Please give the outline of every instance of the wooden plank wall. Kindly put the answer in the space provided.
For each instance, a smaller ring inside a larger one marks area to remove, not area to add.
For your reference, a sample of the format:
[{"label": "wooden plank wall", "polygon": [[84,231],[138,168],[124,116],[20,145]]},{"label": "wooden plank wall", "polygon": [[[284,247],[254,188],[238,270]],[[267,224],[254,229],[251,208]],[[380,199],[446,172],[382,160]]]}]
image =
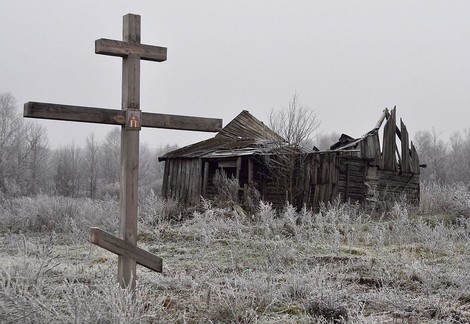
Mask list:
[{"label": "wooden plank wall", "polygon": [[378,166],[381,162],[381,152],[379,136],[377,130],[376,132],[371,133],[362,140],[359,147],[361,153],[359,157],[369,160],[370,165]]},{"label": "wooden plank wall", "polygon": [[340,168],[339,177],[339,192],[341,196],[344,201],[358,202],[362,203],[364,200],[366,190],[365,185],[365,179],[367,168],[367,162],[362,159],[353,158],[349,157],[343,157],[339,159],[339,164]]},{"label": "wooden plank wall", "polygon": [[[320,153],[312,154],[310,160],[304,165],[307,169],[307,174],[303,201],[307,206],[317,208],[321,202],[328,202],[334,200],[339,193],[343,201],[362,202],[373,196],[377,196],[381,199],[395,199],[404,194],[410,202],[415,203],[419,201],[419,159],[413,143],[410,148],[409,137],[406,127],[401,120],[401,130],[396,127],[395,108],[390,114],[384,130],[384,144],[381,151],[378,132],[372,132],[361,141],[358,146],[359,150]],[[400,151],[397,145],[397,137],[401,142]]]},{"label": "wooden plank wall", "polygon": [[[400,118],[400,130],[396,124],[396,108],[393,108],[388,116],[388,119],[384,127],[383,140],[383,145],[381,157],[382,161],[379,164],[380,169],[391,171],[397,171],[405,173],[411,172],[418,174],[420,173],[419,162],[419,158],[413,143],[410,144],[408,131],[406,126]],[[397,144],[397,137],[401,143],[399,148]],[[365,156],[366,158],[370,158],[370,156]]]},{"label": "wooden plank wall", "polygon": [[[396,108],[393,108],[387,116],[387,121],[384,127],[382,152],[379,156],[379,163],[375,163],[376,159],[369,163],[365,181],[367,188],[365,195],[367,199],[380,199],[391,200],[396,199],[404,193],[410,202],[419,202],[419,158],[412,142],[410,146],[409,136],[406,125],[400,119],[400,129],[396,124]],[[397,144],[397,137],[401,144],[399,147]],[[380,154],[380,150],[376,151]],[[367,149],[363,152],[368,152]],[[373,156],[366,156],[370,158]]]},{"label": "wooden plank wall", "polygon": [[319,206],[321,201],[322,202],[332,201],[338,194],[338,183],[339,179],[338,174],[338,169],[336,163],[336,153],[323,153],[319,154],[313,154],[308,156],[304,163],[303,178],[304,183],[303,185],[304,191],[301,205],[305,205],[310,208],[311,206],[315,208]]},{"label": "wooden plank wall", "polygon": [[404,194],[405,194],[407,200],[411,203],[418,203],[419,201],[420,189],[419,174],[409,172],[407,173],[399,173],[388,170],[381,170],[377,168],[371,167],[368,170],[366,178],[367,190],[365,195],[367,199],[372,200],[377,200],[375,199],[392,201],[399,198]]},{"label": "wooden plank wall", "polygon": [[319,154],[311,154],[305,164],[304,191],[304,196],[301,207],[306,204],[308,208],[318,208],[321,203],[333,202],[339,195],[343,201],[349,200],[362,202],[364,200],[365,188],[366,161],[354,155],[342,152],[324,152]]},{"label": "wooden plank wall", "polygon": [[[305,166],[309,175],[304,178],[306,182],[303,203],[309,208],[318,208],[322,202],[325,203],[333,201],[339,195],[343,201],[347,201],[365,203],[367,198],[376,197],[381,197],[378,199],[397,199],[404,193],[408,200],[413,203],[419,202],[419,174],[409,172],[405,173],[401,172],[381,169],[377,159],[365,159],[350,155],[345,152],[328,152],[330,153],[312,154]],[[370,143],[377,143],[372,135]],[[271,199],[281,198],[270,195]]]},{"label": "wooden plank wall", "polygon": [[162,191],[165,197],[170,197],[177,200],[186,205],[189,205],[198,203],[200,198],[202,187],[201,189],[202,181],[201,182],[202,174],[202,162],[198,159],[170,159],[164,162],[169,165],[165,168],[164,187]]},{"label": "wooden plank wall", "polygon": [[261,193],[264,200],[272,203],[273,207],[277,209],[281,208],[285,205],[286,199],[286,193],[285,193],[278,189],[281,187],[274,181],[270,179],[266,179],[262,187],[262,191]]},{"label": "wooden plank wall", "polygon": [[338,193],[339,170],[336,165],[336,154],[332,153],[328,153],[321,156],[322,157],[319,162],[319,167],[315,167],[317,173],[313,200],[313,206],[319,206],[320,202],[327,202],[331,201],[335,199]]}]

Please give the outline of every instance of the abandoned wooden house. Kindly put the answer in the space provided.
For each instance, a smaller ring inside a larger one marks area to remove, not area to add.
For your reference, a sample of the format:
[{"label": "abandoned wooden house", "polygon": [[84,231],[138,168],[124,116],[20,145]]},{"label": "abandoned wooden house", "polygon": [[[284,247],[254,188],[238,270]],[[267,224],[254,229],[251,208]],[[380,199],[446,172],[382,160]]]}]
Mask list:
[{"label": "abandoned wooden house", "polygon": [[185,204],[194,204],[199,202],[201,197],[211,197],[216,193],[212,181],[217,170],[224,170],[228,177],[234,177],[239,180],[240,188],[243,191],[254,185],[261,186],[265,183],[265,168],[258,157],[270,152],[282,142],[282,138],[253,116],[247,111],[243,111],[230,122],[214,137],[170,152],[159,158],[159,161],[165,161],[164,176],[162,190],[163,196],[174,198]]},{"label": "abandoned wooden house", "polygon": [[[210,198],[216,193],[212,180],[217,170],[224,170],[227,176],[238,179],[241,199],[245,196],[249,188],[257,188],[263,200],[272,202],[275,207],[280,207],[288,201],[297,207],[317,208],[322,202],[332,201],[338,197],[344,201],[348,200],[363,203],[372,203],[382,200],[392,200],[405,195],[410,202],[419,202],[419,160],[414,144],[410,144],[406,127],[401,120],[399,129],[396,124],[396,108],[389,112],[386,108],[373,129],[357,139],[344,135],[329,150],[306,152],[292,147],[279,136],[247,111],[243,111],[220,131],[215,137],[172,151],[159,158],[165,165],[162,193],[166,197],[174,198],[187,205],[199,203],[201,197]],[[289,164],[290,171],[287,178],[279,174],[279,164]],[[383,128],[383,139],[381,144],[379,130]]]}]

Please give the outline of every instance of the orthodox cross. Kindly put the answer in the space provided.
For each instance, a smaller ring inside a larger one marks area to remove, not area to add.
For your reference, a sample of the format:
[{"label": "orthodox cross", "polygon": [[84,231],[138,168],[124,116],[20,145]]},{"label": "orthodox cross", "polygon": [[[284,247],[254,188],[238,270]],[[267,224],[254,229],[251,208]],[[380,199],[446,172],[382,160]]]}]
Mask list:
[{"label": "orthodox cross", "polygon": [[97,228],[91,228],[91,242],[118,255],[118,280],[122,287],[135,287],[136,277],[136,263],[158,272],[162,272],[162,259],[157,256],[137,247],[138,172],[139,160],[139,132],[142,127],[147,127],[197,131],[216,132],[222,128],[222,120],[218,119],[140,112],[140,60],[145,60],[161,62],[166,60],[167,48],[141,44],[141,20],[139,15],[128,14],[123,17],[123,41],[100,39],[95,41],[95,53],[122,57],[123,61],[122,80],[122,105],[121,110],[107,109],[35,102],[29,102],[24,105],[24,117],[95,123],[121,125],[120,180],[120,237],[116,237]]}]

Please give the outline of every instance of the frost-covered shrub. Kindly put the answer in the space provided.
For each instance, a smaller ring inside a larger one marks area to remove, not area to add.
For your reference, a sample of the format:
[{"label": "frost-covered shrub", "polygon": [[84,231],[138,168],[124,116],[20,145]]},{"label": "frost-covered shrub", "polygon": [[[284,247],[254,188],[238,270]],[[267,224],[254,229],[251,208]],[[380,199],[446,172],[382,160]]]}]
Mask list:
[{"label": "frost-covered shrub", "polygon": [[232,177],[228,177],[226,173],[222,169],[222,171],[217,170],[213,178],[213,183],[216,190],[216,199],[220,202],[233,203],[237,204],[239,201],[238,196],[239,190],[239,186],[238,179]]},{"label": "frost-covered shrub", "polygon": [[0,322],[5,323],[143,323],[152,322],[156,319],[163,322],[173,322],[174,318],[166,312],[163,301],[164,297],[156,295],[149,286],[143,286],[138,283],[135,290],[123,289],[109,276],[103,280],[94,280],[93,285],[68,281],[58,283],[53,287],[45,287],[41,290],[33,283],[23,278],[13,278],[10,273],[3,271],[0,275],[0,282],[2,286],[0,290],[0,301]]},{"label": "frost-covered shrub", "polygon": [[58,196],[50,197],[45,195],[41,195],[34,198],[26,197],[4,200],[0,207],[0,223],[3,229],[12,232],[29,232],[54,231],[58,233],[81,232],[88,233],[90,227],[98,226],[104,230],[111,231],[115,230],[118,226],[118,222],[119,218],[117,201],[111,199],[105,200],[93,200],[86,198],[74,198]]},{"label": "frost-covered shrub", "polygon": [[470,188],[463,183],[445,184],[441,184],[437,182],[428,181],[421,183],[421,193],[419,211],[424,214],[447,214],[470,216]]},{"label": "frost-covered shrub", "polygon": [[178,201],[169,198],[165,199],[155,194],[156,193],[152,190],[143,198],[139,207],[139,223],[145,226],[153,227],[168,223],[173,220],[181,219],[182,208]]}]

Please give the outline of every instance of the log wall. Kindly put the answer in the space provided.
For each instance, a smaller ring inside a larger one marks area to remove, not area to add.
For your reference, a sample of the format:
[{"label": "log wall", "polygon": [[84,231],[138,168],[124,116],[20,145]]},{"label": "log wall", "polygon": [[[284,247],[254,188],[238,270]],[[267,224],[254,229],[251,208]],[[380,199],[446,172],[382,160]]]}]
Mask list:
[{"label": "log wall", "polygon": [[[410,203],[419,204],[420,189],[419,184],[419,173],[386,170],[382,168],[377,156],[366,158],[359,158],[355,152],[348,153],[349,152],[328,152],[312,154],[305,166],[306,170],[304,196],[301,204],[296,207],[301,207],[305,204],[310,208],[318,208],[321,203],[331,202],[339,196],[342,201],[349,201],[364,204],[374,201],[383,200],[393,201],[404,196]],[[369,143],[376,143],[376,139],[371,135]]]},{"label": "log wall", "polygon": [[420,192],[420,187],[419,174],[409,172],[405,173],[401,173],[388,170],[382,170],[376,167],[369,167],[368,170],[365,181],[367,190],[366,189],[365,196],[368,202],[387,201],[393,201],[403,197],[409,202],[415,204],[419,204]]},{"label": "log wall", "polygon": [[[419,203],[419,173],[395,171],[383,169],[377,159],[366,159],[357,157],[355,153],[340,151],[342,152],[322,152],[308,155],[303,164],[303,169],[299,171],[299,183],[302,187],[301,193],[295,204],[299,209],[305,205],[309,208],[318,208],[321,203],[331,202],[339,196],[342,201],[347,201],[363,203],[375,202],[381,200],[394,200],[403,195],[412,203]],[[185,204],[189,205],[198,203],[202,193],[205,165],[200,159],[188,160],[172,159],[165,162],[165,174],[163,186],[163,196],[176,199]],[[259,190],[263,199],[273,203],[274,208],[280,208],[285,204],[287,195],[282,187],[268,177],[263,175],[266,170],[259,163],[255,163],[251,170],[254,174],[252,182]],[[218,167],[218,161],[210,161],[208,169],[208,178],[206,192],[204,196],[210,198],[216,194],[212,179]],[[250,182],[248,174],[249,169],[247,160],[242,160],[239,175],[241,188]],[[376,141],[372,135],[370,143]]]},{"label": "log wall", "polygon": [[366,188],[365,183],[365,178],[367,170],[367,162],[361,159],[357,159],[349,157],[343,157],[338,159],[340,160],[339,166],[340,170],[339,175],[339,193],[344,201],[358,202],[362,203],[364,200]]}]

